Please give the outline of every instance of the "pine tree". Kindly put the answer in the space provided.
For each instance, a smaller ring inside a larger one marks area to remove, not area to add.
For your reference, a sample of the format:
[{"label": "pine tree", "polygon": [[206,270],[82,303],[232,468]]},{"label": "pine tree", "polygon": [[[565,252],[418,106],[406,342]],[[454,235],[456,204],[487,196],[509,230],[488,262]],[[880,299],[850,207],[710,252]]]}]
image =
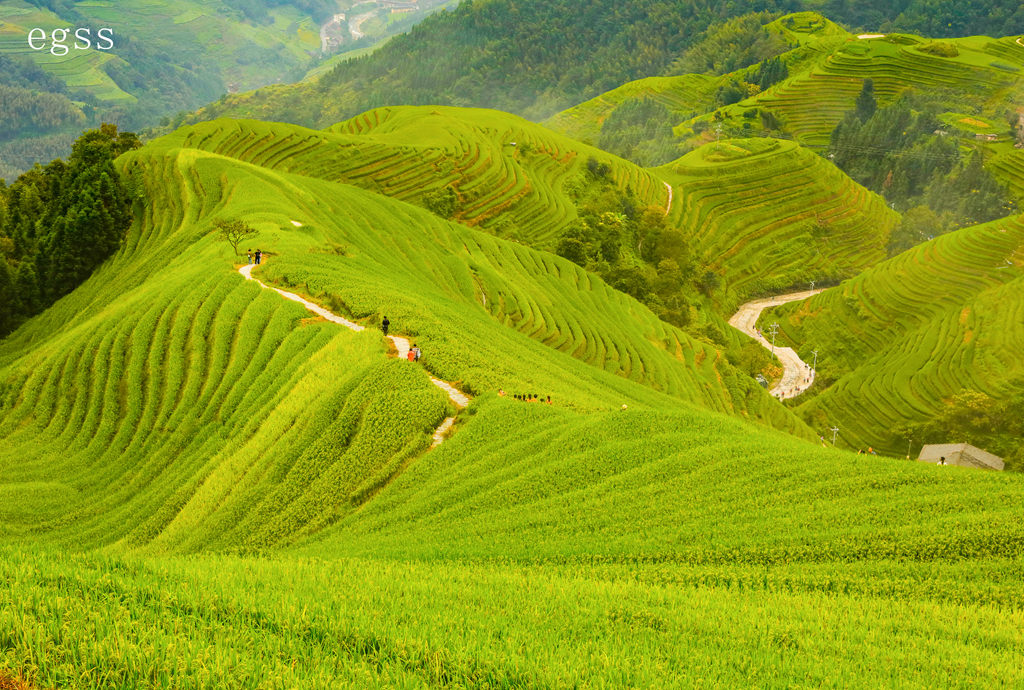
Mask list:
[{"label": "pine tree", "polygon": [[868,78],[864,80],[862,89],[856,101],[856,113],[861,122],[865,122],[876,112],[877,105],[874,93],[873,79]]}]

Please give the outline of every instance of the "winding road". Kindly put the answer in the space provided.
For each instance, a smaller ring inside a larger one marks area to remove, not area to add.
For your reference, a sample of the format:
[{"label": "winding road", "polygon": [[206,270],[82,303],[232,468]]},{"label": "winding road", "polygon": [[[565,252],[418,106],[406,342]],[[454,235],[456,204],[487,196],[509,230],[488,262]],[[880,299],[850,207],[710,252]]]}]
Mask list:
[{"label": "winding road", "polygon": [[671,211],[673,200],[673,187],[667,182],[663,182],[668,192],[668,198],[665,213],[667,216]]},{"label": "winding road", "polygon": [[[772,350],[772,343],[758,331],[756,325],[759,317],[764,309],[790,302],[804,300],[823,291],[818,289],[785,294],[744,303],[729,321],[730,325],[756,340],[767,349]],[[815,373],[797,354],[791,347],[774,346],[774,352],[783,365],[784,371],[782,378],[770,391],[773,396],[783,399],[795,397],[803,392],[813,384]]]},{"label": "winding road", "polygon": [[[238,268],[239,273],[247,280],[254,281],[263,288],[272,290],[286,299],[302,304],[306,309],[330,322],[343,326],[353,331],[358,332],[364,331],[365,327],[337,315],[313,303],[294,293],[289,292],[270,286],[252,277],[251,273],[254,265],[250,264]],[[471,401],[471,397],[460,391],[451,384],[431,375],[430,379],[433,384],[445,392],[456,408],[460,410],[468,406]],[[444,419],[433,433],[431,448],[435,447],[441,443],[454,423],[456,417],[452,416]],[[387,337],[394,345],[398,358],[405,359],[410,349],[409,339],[400,336],[388,335]]]}]

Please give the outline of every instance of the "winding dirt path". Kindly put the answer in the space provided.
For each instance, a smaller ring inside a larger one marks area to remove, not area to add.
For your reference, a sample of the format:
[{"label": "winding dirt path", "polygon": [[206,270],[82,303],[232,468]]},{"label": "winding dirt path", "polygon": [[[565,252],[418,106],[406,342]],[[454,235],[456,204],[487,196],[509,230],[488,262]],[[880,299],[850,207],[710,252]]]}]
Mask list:
[{"label": "winding dirt path", "polygon": [[[790,293],[744,303],[729,321],[730,325],[756,340],[767,349],[772,350],[771,341],[758,332],[756,325],[758,319],[764,309],[790,302],[803,300],[824,291],[821,289]],[[798,396],[813,384],[815,371],[801,359],[791,347],[775,346],[774,353],[783,364],[784,370],[782,378],[770,391],[773,396],[784,399]]]},{"label": "winding dirt path", "polygon": [[666,207],[665,214],[668,215],[671,211],[673,200],[673,187],[667,182],[663,182],[668,192],[668,199]]},{"label": "winding dirt path", "polygon": [[[327,320],[356,332],[364,331],[365,327],[337,315],[312,302],[294,293],[288,292],[266,284],[251,276],[254,265],[250,264],[240,267],[237,271],[247,280],[254,281],[263,288],[274,291],[286,299],[302,304],[309,311]],[[451,384],[433,376],[430,377],[431,382],[446,393],[453,404],[460,410],[468,406],[471,401],[471,397],[460,391]],[[444,419],[434,432],[431,448],[435,447],[441,443],[454,423],[456,417],[452,416]],[[399,359],[406,359],[410,348],[409,339],[400,336],[388,335],[387,337],[395,347]]]}]

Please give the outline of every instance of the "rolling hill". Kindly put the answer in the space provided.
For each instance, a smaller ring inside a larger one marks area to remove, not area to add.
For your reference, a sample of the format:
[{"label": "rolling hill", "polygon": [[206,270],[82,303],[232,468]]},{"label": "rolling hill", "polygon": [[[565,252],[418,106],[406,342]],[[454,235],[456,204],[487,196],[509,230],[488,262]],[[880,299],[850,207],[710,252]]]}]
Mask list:
[{"label": "rolling hill", "polygon": [[[799,438],[810,431],[756,386],[746,387],[714,349],[661,322],[640,304],[558,257],[457,224],[390,197],[313,175],[296,145],[294,171],[285,171],[288,142],[314,144],[295,127],[216,122],[152,142],[117,163],[148,195],[120,252],[80,287],[0,343],[0,556],[7,583],[0,596],[0,667],[39,686],[191,686],[540,685],[786,682],[1016,682],[1021,679],[1020,614],[1015,575],[1023,555],[1020,476],[855,457]],[[307,295],[370,328],[358,334],[336,326],[236,275],[234,255],[211,231],[214,218],[250,221],[268,261],[256,270],[261,279]],[[431,430],[451,410],[427,371],[477,395],[448,440],[428,451]],[[390,358],[374,325],[383,313],[424,348],[423,367]],[[553,395],[551,407],[497,396],[496,388]],[[230,138],[232,129],[262,136]]]},{"label": "rolling hill", "polygon": [[900,216],[886,206],[882,198],[857,185],[834,166],[792,142],[770,139],[736,139],[703,146],[673,163],[655,170],[681,192],[670,215],[672,223],[687,230],[699,262],[722,275],[726,290],[725,304],[734,306],[747,297],[778,293],[816,280],[820,284],[851,276],[883,259],[889,235]]},{"label": "rolling hill", "polygon": [[902,428],[936,417],[945,401],[964,389],[975,390],[1001,400],[1023,392],[1021,363],[1016,354],[1024,344],[1021,316],[1022,274],[1024,267],[1024,226],[1018,216],[946,234],[903,253],[803,303],[783,306],[762,316],[762,325],[777,320],[786,339],[804,355],[818,348],[820,373],[833,383],[816,396],[802,403],[797,411],[811,423],[839,425],[847,447],[874,447],[897,455],[920,447],[921,438],[909,439]]}]

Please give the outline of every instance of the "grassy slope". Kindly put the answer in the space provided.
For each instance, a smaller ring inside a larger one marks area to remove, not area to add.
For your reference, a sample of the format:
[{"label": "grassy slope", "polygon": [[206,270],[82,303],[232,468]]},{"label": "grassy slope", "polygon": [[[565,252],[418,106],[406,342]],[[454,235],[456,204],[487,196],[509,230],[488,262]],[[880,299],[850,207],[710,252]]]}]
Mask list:
[{"label": "grassy slope", "polygon": [[[548,118],[544,124],[554,130],[579,140],[596,144],[604,121],[614,109],[628,100],[646,98],[659,102],[677,116],[676,124],[715,109],[717,90],[735,78],[741,78],[748,70],[744,69],[724,76],[699,74],[651,77],[632,81]],[[808,69],[819,59],[849,38],[850,34],[834,23],[816,13],[805,12],[787,15],[766,25],[767,31],[778,35],[794,48],[781,56],[792,75]]]},{"label": "grassy slope", "polygon": [[902,423],[925,420],[937,410],[942,401],[963,388],[974,388],[998,397],[1007,394],[1009,381],[1024,374],[1019,354],[1024,346],[1021,315],[1024,308],[1024,224],[1019,216],[963,229],[924,243],[804,303],[780,307],[762,317],[762,323],[778,320],[785,335],[805,357],[812,349],[820,349],[819,367],[828,378],[838,379],[834,385],[802,405],[799,412],[811,422],[838,424],[848,445],[877,447],[899,455],[906,452],[906,440],[893,434]]},{"label": "grassy slope", "polygon": [[793,143],[770,139],[745,139],[709,144],[656,171],[679,190],[672,212],[673,223],[688,230],[693,238],[698,261],[724,275],[731,304],[753,295],[770,294],[805,285],[809,280],[824,281],[848,277],[882,260],[890,232],[899,221],[899,215],[887,208],[883,199],[861,187],[832,165]]},{"label": "grassy slope", "polygon": [[[239,525],[233,536],[212,526],[188,533],[192,544],[274,543],[277,536],[259,532],[268,520],[245,496],[261,495],[299,510],[313,498],[292,486],[278,499],[267,487],[320,473],[335,447],[347,447],[351,458],[332,462],[346,476],[330,480],[349,487],[330,500],[344,502],[379,479],[373,472],[421,449],[445,408],[422,374],[407,374],[382,360],[377,336],[338,334],[333,326],[302,321],[303,312],[233,275],[208,225],[214,217],[243,215],[264,232],[253,244],[275,255],[264,274],[372,321],[388,313],[397,331],[412,335],[425,351],[424,363],[435,373],[472,391],[509,390],[553,395],[559,404],[580,410],[606,409],[627,403],[671,407],[683,401],[767,420],[805,434],[797,421],[724,361],[718,351],[657,320],[647,309],[564,260],[436,219],[422,210],[350,187],[268,170],[195,149],[179,149],[171,139],[155,143],[124,161],[127,171],[144,170],[156,203],[119,256],[75,293],[4,341],[1,351],[5,444],[0,453],[15,495],[24,481],[33,487],[9,512],[12,535],[40,522],[63,539],[89,546],[121,536],[140,544],[157,535],[195,493],[202,503],[207,480],[215,494],[237,485],[245,474],[243,495],[210,504]],[[361,440],[368,427],[394,445],[381,454]],[[55,448],[75,449],[53,473]],[[241,504],[252,512],[250,525],[234,512]],[[37,499],[54,510],[42,516],[31,507]],[[70,483],[37,479],[41,475],[74,477]],[[124,466],[125,458],[146,457],[144,465]],[[414,381],[408,394],[390,379]],[[326,393],[315,385],[324,379],[334,382]],[[390,405],[396,419],[377,420]]]},{"label": "grassy slope", "polygon": [[[851,456],[680,401],[729,409],[727,370],[638,305],[561,260],[436,218],[413,207],[337,183],[251,165],[167,138],[121,160],[127,172],[144,176],[155,203],[137,222],[123,251],[83,286],[0,344],[0,477],[6,584],[0,596],[0,661],[43,686],[311,686],[424,684],[503,685],[750,683],[875,684],[1020,680],[1021,618],[1015,591],[1024,541],[1017,510],[1024,487],[1018,477],[879,460],[856,464]],[[399,332],[414,333],[432,370],[476,390],[535,388],[556,398],[556,407],[524,404],[483,393],[449,441],[423,456],[429,430],[445,413],[446,402],[421,369],[385,359],[378,334],[345,332],[236,276],[225,247],[208,233],[212,218],[238,215],[261,229],[253,244],[273,253],[262,273],[371,321],[385,308]],[[587,343],[576,359],[543,342],[539,319],[564,342]],[[263,558],[172,553],[276,547]],[[785,423],[781,408],[762,396],[747,399],[748,407]],[[628,352],[642,365],[622,371]],[[530,310],[534,328],[515,327]]]},{"label": "grassy slope", "polygon": [[459,206],[454,219],[470,226],[494,229],[497,221],[510,221],[517,236],[534,247],[551,248],[563,228],[576,218],[576,203],[563,189],[565,183],[580,173],[589,157],[608,164],[619,188],[629,188],[649,205],[664,208],[669,194],[659,177],[612,155],[568,139],[518,117],[497,111],[424,106],[376,109],[323,131],[251,121],[220,120],[184,128],[170,136],[187,147],[197,146],[230,157],[289,172],[352,184],[396,198],[422,204],[425,196],[450,184],[458,194]]}]

